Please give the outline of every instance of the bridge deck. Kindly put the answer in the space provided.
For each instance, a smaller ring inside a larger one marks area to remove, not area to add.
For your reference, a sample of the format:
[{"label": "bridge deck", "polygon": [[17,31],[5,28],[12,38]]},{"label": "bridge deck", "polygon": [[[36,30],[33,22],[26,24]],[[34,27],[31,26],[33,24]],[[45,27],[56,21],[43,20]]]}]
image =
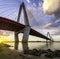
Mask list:
[{"label": "bridge deck", "polygon": [[18,31],[22,30],[25,26],[21,24],[11,20],[6,18],[0,17],[0,29],[12,31]]},{"label": "bridge deck", "polygon": [[[0,17],[0,29],[5,30],[12,31],[19,32],[25,28],[25,25],[24,25],[20,23],[18,23],[9,19],[2,17]],[[30,36],[31,35],[43,38],[48,40],[51,40],[42,34],[38,32],[31,28],[30,32]],[[23,34],[23,31],[22,32]]]}]

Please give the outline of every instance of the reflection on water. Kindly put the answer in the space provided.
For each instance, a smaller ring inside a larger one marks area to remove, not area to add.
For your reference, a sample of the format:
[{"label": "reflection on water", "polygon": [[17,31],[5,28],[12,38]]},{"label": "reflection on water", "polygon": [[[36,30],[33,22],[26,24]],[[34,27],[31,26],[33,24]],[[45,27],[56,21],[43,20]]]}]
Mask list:
[{"label": "reflection on water", "polygon": [[[29,49],[48,49],[49,48],[53,50],[57,49],[60,50],[60,43],[54,43],[50,45],[49,42],[47,46],[45,42],[41,43],[43,42],[29,42],[28,45]],[[18,49],[19,51],[23,51],[22,44],[20,41]],[[13,46],[13,47],[9,47],[12,49],[14,49],[14,45],[14,43],[6,43],[8,44],[12,46]]]}]

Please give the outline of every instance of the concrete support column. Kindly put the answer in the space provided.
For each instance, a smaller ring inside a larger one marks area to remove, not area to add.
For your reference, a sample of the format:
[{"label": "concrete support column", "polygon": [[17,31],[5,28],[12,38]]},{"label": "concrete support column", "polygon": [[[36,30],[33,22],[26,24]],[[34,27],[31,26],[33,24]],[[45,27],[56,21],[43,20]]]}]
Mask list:
[{"label": "concrete support column", "polygon": [[[30,31],[30,27],[29,24],[30,26],[29,22],[26,10],[24,2],[22,2],[22,4],[20,6],[18,17],[17,22],[19,22],[20,17],[22,9],[23,9],[24,14],[24,18],[25,26],[23,35],[22,44],[23,50],[24,52],[29,49],[28,46],[28,40]],[[16,36],[15,39],[16,39],[15,42],[15,47],[17,50],[18,46],[17,48],[18,43],[16,42],[18,42],[18,38],[17,34],[14,35]]]},{"label": "concrete support column", "polygon": [[25,53],[26,50],[29,50],[28,44],[28,40],[30,31],[30,26],[28,26],[26,25],[24,30],[22,42],[22,45],[24,53]]},{"label": "concrete support column", "polygon": [[19,42],[18,33],[15,32],[15,49],[18,50],[18,46]]}]

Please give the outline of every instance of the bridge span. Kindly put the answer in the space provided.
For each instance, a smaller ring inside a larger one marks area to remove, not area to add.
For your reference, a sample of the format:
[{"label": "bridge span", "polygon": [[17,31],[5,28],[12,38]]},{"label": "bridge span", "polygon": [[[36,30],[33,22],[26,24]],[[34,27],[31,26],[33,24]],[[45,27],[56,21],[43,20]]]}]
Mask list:
[{"label": "bridge span", "polygon": [[[22,2],[21,6],[20,4],[20,9],[19,10],[17,22],[13,21],[10,19],[2,17],[0,17],[0,29],[4,30],[13,31],[15,32],[15,49],[18,49],[18,45],[19,41],[18,36],[19,33],[23,33],[22,43],[24,52],[27,48],[27,51],[29,49],[28,46],[28,41],[29,35],[31,35],[42,38],[46,40],[51,40],[51,39],[44,35],[31,28],[29,23],[27,14],[25,4],[24,6],[24,2]],[[24,25],[20,23],[19,22],[20,17],[22,9],[23,9],[24,13],[24,19],[25,25]],[[24,42],[25,42],[25,43],[24,44]]]},{"label": "bridge span", "polygon": [[[25,31],[23,30],[25,27],[26,26],[22,24],[11,20],[12,19],[3,18],[5,17],[0,17],[0,29],[3,30],[14,31],[14,32],[23,33]],[[47,40],[51,40],[50,39],[42,34],[31,28],[30,31],[30,35],[32,35],[38,37],[43,38]]]}]

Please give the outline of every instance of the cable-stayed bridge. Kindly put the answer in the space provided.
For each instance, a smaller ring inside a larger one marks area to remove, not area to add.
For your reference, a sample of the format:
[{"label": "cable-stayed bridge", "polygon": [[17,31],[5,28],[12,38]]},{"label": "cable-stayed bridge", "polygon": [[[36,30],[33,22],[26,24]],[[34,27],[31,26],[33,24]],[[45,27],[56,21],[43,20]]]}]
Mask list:
[{"label": "cable-stayed bridge", "polygon": [[[46,36],[45,36],[42,34],[31,28],[29,22],[27,14],[25,4],[24,6],[24,2],[22,2],[22,4],[20,6],[18,16],[17,22],[11,20],[3,17],[0,17],[0,29],[5,30],[14,31],[15,33],[15,49],[18,49],[18,45],[19,41],[18,36],[19,33],[23,33],[22,43],[23,47],[24,52],[27,48],[27,51],[29,49],[28,46],[28,41],[29,35],[37,36],[38,37],[43,38],[47,40],[52,40]],[[25,25],[24,25],[20,23],[19,22],[22,9],[23,9],[24,15],[24,19]],[[25,42],[25,43],[24,44],[24,42]]]}]

